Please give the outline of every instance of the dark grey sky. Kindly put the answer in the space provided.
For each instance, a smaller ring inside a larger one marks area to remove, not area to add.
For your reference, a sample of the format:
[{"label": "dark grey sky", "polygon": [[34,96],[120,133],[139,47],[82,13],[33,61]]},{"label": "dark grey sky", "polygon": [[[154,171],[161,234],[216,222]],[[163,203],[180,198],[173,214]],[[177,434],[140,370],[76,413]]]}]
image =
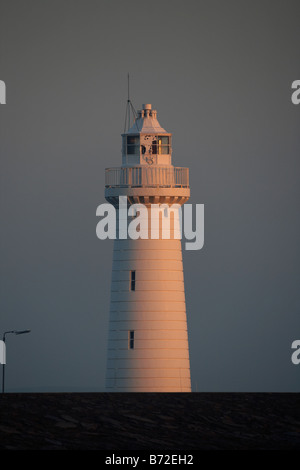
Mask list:
[{"label": "dark grey sky", "polygon": [[184,251],[184,261],[193,391],[300,391],[300,367],[291,363],[291,342],[300,338],[299,254],[300,224],[299,207],[300,107],[291,104],[291,83],[300,77],[299,49],[300,39],[300,4],[298,0],[270,1],[154,0],[150,1],[34,0],[0,0],[0,77],[7,85],[7,104],[0,107],[1,197],[1,264],[0,331],[31,328],[31,335],[7,337],[7,390],[28,391],[60,390],[102,390],[104,386],[112,249],[112,241],[100,241],[96,236],[96,208],[104,199],[104,168],[121,164],[121,134],[124,127],[128,71],[131,77],[131,97],[136,109],[143,103],[152,103],[162,127],[173,133],[173,164],[190,167],[191,203],[205,204],[205,247],[197,252]]}]

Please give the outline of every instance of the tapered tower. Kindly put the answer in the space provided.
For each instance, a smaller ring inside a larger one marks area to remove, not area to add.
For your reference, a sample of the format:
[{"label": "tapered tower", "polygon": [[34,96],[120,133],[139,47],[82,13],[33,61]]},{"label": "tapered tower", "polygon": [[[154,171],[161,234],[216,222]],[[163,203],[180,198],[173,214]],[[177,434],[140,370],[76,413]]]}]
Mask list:
[{"label": "tapered tower", "polygon": [[[191,392],[187,322],[181,244],[178,224],[179,220],[180,206],[188,200],[190,195],[188,168],[180,168],[172,166],[172,135],[161,127],[157,119],[157,113],[149,104],[145,104],[139,112],[133,125],[122,137],[122,167],[106,169],[105,190],[105,199],[115,206],[118,220],[120,214],[119,197],[123,197],[129,207],[135,204],[143,204],[147,209],[140,218],[144,217],[139,236],[133,239],[117,232],[117,238],[114,242],[108,346],[107,357],[106,390],[118,392]],[[122,222],[123,229],[132,223],[133,217],[125,215],[126,220]],[[160,219],[153,219],[153,207],[157,208]],[[170,222],[170,232],[166,234],[163,228]],[[173,210],[175,203],[179,208]]]}]

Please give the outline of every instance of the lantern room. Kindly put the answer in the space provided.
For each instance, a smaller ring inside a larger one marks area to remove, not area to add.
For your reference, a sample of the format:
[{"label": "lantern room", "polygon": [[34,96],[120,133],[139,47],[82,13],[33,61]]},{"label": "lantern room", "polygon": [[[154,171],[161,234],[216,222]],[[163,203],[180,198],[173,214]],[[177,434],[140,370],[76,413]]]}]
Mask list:
[{"label": "lantern room", "polygon": [[138,114],[133,126],[129,129],[127,133],[122,134],[122,166],[135,166],[139,165],[148,166],[167,166],[171,165],[171,157],[172,151],[171,142],[172,134],[165,131],[160,125],[157,119],[157,111],[152,109],[151,104],[144,104]]}]

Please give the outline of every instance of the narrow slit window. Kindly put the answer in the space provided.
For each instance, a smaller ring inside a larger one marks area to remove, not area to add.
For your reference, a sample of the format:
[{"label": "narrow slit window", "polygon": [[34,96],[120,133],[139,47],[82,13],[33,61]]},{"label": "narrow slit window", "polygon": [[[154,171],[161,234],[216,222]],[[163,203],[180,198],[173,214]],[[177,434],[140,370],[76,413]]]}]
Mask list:
[{"label": "narrow slit window", "polygon": [[135,271],[131,271],[130,287],[131,291],[135,291],[136,276],[136,272]]},{"label": "narrow slit window", "polygon": [[132,331],[129,331],[129,349],[134,349],[134,330],[130,330]]}]

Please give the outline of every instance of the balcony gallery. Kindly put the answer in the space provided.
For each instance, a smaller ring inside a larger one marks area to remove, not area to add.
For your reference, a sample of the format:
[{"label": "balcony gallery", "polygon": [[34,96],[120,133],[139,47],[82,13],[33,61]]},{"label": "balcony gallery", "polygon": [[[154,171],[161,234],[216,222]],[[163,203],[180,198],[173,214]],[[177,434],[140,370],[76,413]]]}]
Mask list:
[{"label": "balcony gallery", "polygon": [[105,171],[105,188],[131,187],[150,187],[189,188],[189,168],[176,167],[144,166],[137,166],[135,167],[125,167],[107,168]]}]

